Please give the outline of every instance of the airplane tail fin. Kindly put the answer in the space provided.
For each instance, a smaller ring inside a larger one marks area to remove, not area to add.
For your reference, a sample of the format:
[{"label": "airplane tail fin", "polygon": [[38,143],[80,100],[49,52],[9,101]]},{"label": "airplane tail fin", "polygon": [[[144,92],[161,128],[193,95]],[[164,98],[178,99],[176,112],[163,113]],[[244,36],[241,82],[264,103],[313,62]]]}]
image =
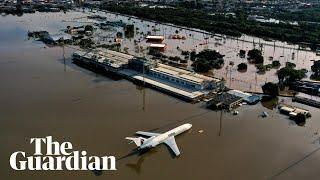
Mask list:
[{"label": "airplane tail fin", "polygon": [[145,139],[146,138],[140,137],[127,137],[124,139],[131,140],[130,144],[131,143],[134,142],[138,147],[142,145]]}]

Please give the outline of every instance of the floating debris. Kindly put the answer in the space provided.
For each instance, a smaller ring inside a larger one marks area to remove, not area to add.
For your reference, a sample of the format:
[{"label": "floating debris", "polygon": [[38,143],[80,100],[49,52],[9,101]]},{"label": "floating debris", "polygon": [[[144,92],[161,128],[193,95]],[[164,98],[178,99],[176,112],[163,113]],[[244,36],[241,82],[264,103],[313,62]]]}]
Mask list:
[{"label": "floating debris", "polygon": [[265,118],[269,116],[269,114],[267,112],[263,111],[261,115],[261,117]]},{"label": "floating debris", "polygon": [[239,113],[239,111],[232,111],[233,116],[234,115],[238,115]]}]

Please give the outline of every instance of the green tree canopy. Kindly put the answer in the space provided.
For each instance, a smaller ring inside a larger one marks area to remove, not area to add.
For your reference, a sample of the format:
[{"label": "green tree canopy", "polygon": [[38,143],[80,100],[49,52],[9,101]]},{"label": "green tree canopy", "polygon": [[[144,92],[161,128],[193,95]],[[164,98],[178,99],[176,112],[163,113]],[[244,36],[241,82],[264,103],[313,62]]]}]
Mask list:
[{"label": "green tree canopy", "polygon": [[278,84],[272,83],[273,82],[268,82],[262,86],[262,89],[264,93],[269,95],[273,97],[278,96],[279,94],[279,88]]},{"label": "green tree canopy", "polygon": [[315,79],[320,80],[320,60],[316,61],[314,61],[314,63],[311,67],[311,69],[313,73],[311,76],[312,79]]}]

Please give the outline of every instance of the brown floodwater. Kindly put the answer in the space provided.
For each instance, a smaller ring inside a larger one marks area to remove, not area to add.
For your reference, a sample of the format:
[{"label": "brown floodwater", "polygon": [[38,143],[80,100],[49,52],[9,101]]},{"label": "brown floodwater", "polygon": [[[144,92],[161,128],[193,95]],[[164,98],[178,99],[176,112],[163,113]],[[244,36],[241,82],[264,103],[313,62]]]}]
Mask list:
[{"label": "brown floodwater", "polygon": [[[264,83],[272,81],[273,82],[277,81],[276,69],[272,69],[262,74],[257,73],[257,69],[254,64],[249,64],[247,72],[237,72],[237,65],[243,62],[248,63],[247,58],[240,58],[238,54],[241,49],[247,52],[253,48],[260,49],[264,58],[264,65],[271,64],[273,60],[278,60],[281,65],[279,68],[284,67],[287,62],[295,63],[298,69],[306,69],[310,71],[314,60],[320,59],[315,53],[306,48],[280,41],[268,41],[260,38],[244,35],[237,39],[228,37],[222,38],[216,36],[212,37],[203,33],[199,30],[195,31],[166,25],[138,19],[104,12],[88,12],[88,11],[70,21],[65,22],[87,22],[93,21],[87,19],[87,15],[100,15],[106,17],[110,21],[122,21],[125,23],[132,24],[136,27],[134,37],[130,38],[124,38],[121,44],[122,51],[139,56],[147,55],[147,50],[143,52],[137,51],[137,47],[143,47],[143,49],[147,49],[150,44],[145,41],[145,36],[149,33],[156,35],[162,35],[166,38],[163,43],[167,44],[167,48],[163,53],[168,56],[178,56],[184,58],[181,54],[182,51],[194,51],[199,52],[205,49],[213,49],[226,56],[224,57],[225,63],[221,69],[212,71],[211,74],[219,78],[225,78],[227,87],[253,92],[262,92],[261,87]],[[113,40],[117,32],[123,32],[123,28],[113,28],[108,31],[97,31],[95,41],[102,44]],[[170,38],[171,35],[175,35],[177,33],[187,39],[179,40]],[[187,67],[191,69],[191,63],[190,59]],[[311,75],[308,72],[306,79]]]},{"label": "brown floodwater", "polygon": [[[74,12],[65,14],[61,13],[40,13],[25,15],[21,17],[11,16],[0,17],[0,134],[1,154],[0,158],[1,178],[6,180],[33,179],[78,179],[238,179],[318,179],[319,173],[320,157],[319,146],[320,114],[318,109],[298,104],[294,105],[311,110],[312,116],[303,127],[296,125],[285,116],[280,114],[268,104],[259,104],[252,106],[243,106],[237,109],[240,115],[235,116],[225,112],[217,112],[205,109],[201,103],[195,104],[190,104],[151,89],[145,89],[145,105],[143,101],[143,93],[137,86],[126,80],[114,80],[82,68],[72,63],[70,55],[75,50],[67,47],[64,61],[61,47],[54,47],[50,48],[39,42],[27,39],[26,34],[29,29],[41,29],[56,32],[66,26],[60,20],[80,15]],[[52,135],[55,140],[72,142],[74,150],[86,150],[88,154],[100,156],[113,155],[120,159],[117,163],[117,171],[105,171],[99,176],[90,171],[15,171],[10,168],[9,157],[13,152],[21,150],[29,154],[33,153],[34,147],[28,143],[31,137],[43,137]],[[182,154],[179,158],[172,158],[165,145],[161,145],[142,155],[134,154],[126,157],[135,146],[123,139],[127,136],[132,136],[136,130],[162,132],[171,129],[184,123],[192,123],[194,127],[190,131],[177,137],[176,140]],[[270,117],[264,118],[258,117],[264,111],[268,112]],[[289,99],[284,99],[287,103],[292,104]],[[203,129],[203,133],[198,132]]]}]

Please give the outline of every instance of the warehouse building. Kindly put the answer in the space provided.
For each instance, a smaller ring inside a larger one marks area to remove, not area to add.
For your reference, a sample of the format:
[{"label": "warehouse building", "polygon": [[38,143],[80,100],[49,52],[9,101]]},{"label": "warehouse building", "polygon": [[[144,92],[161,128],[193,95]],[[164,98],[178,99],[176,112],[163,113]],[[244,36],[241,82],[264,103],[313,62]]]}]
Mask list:
[{"label": "warehouse building", "polygon": [[238,90],[231,90],[227,92],[229,93],[227,94],[230,94],[243,98],[243,100],[249,104],[255,104],[259,102],[261,100],[260,96],[251,94],[250,93],[246,93]]}]

